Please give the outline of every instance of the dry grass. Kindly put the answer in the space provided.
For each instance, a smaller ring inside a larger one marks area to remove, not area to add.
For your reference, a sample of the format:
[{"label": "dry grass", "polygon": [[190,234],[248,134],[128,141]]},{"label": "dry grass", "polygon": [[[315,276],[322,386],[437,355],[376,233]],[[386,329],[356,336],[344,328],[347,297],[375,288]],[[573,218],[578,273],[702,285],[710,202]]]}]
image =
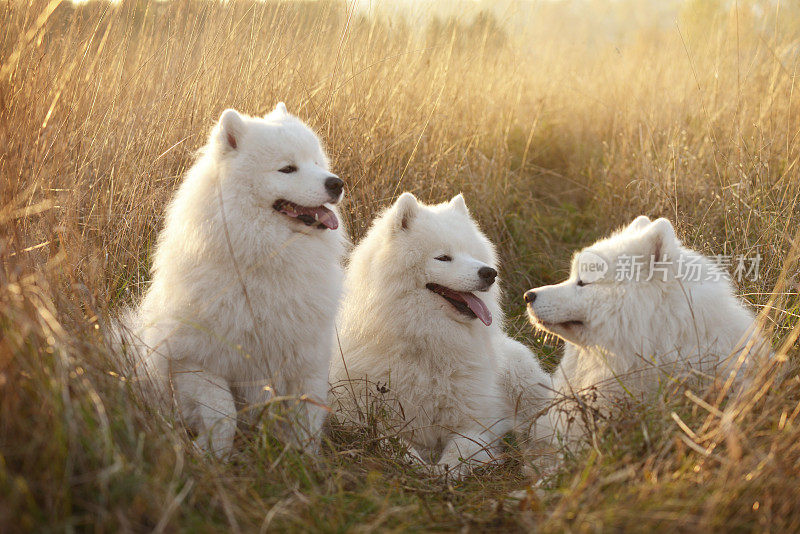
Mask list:
[{"label": "dry grass", "polygon": [[[800,217],[800,108],[794,85],[800,59],[799,11],[769,2],[740,2],[739,10],[701,1],[686,3],[678,18],[653,19],[640,2],[592,2],[577,8],[543,1],[506,20],[449,18],[421,24],[360,15],[343,3],[145,2],[66,4],[10,0],[0,8],[0,258],[0,530],[252,530],[449,529],[676,529],[799,530],[800,514],[796,491],[800,471],[800,381],[794,371],[798,330],[797,228]],[[508,465],[457,486],[425,475],[398,460],[397,444],[335,427],[328,453],[315,462],[284,450],[267,436],[252,432],[239,439],[241,452],[232,464],[215,463],[187,451],[185,434],[144,409],[102,345],[99,324],[122,303],[135,301],[148,277],[148,255],[166,203],[221,110],[231,106],[252,114],[268,111],[281,99],[325,138],[335,171],[349,182],[345,220],[357,241],[374,213],[406,189],[434,202],[462,190],[487,233],[500,245],[511,331],[540,350],[548,366],[556,359],[554,341],[537,339],[525,323],[519,296],[524,289],[562,277],[572,251],[640,213],[673,218],[684,241],[709,254],[763,254],[760,278],[739,288],[773,330],[779,357],[790,362],[766,370],[746,395],[725,405],[714,390],[666,395],[659,404],[633,406],[598,437],[594,449],[570,461],[550,489],[515,502],[505,497],[528,484],[518,472],[520,456],[511,452]]]}]

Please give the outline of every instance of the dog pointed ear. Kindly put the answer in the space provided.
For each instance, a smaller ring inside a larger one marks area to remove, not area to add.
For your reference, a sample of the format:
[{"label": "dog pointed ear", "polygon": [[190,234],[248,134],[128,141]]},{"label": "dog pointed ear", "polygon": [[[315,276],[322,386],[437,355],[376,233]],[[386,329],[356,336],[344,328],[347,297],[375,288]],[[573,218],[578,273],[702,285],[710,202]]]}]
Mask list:
[{"label": "dog pointed ear", "polygon": [[240,143],[242,137],[245,131],[246,127],[243,117],[234,109],[226,109],[220,117],[217,129],[217,137],[221,145],[226,151],[231,150],[236,150]]},{"label": "dog pointed ear", "polygon": [[393,207],[393,217],[395,229],[400,231],[407,230],[419,211],[419,203],[416,197],[411,192],[404,192],[397,200]]},{"label": "dog pointed ear", "polygon": [[284,102],[279,102],[276,106],[273,111],[270,112],[266,115],[272,115],[281,116],[288,115],[289,113],[286,106]]},{"label": "dog pointed ear", "polygon": [[652,223],[652,222],[648,217],[644,215],[640,215],[635,219],[626,227],[624,231],[638,231],[643,229]]},{"label": "dog pointed ear", "polygon": [[651,256],[657,261],[661,261],[666,258],[669,259],[673,257],[672,253],[678,242],[673,225],[667,218],[659,218],[644,229],[644,237],[646,245],[646,250],[645,255],[647,261]]},{"label": "dog pointed ear", "polygon": [[462,194],[460,193],[454,197],[450,200],[449,204],[455,209],[464,213],[465,214],[469,214],[469,212]]}]

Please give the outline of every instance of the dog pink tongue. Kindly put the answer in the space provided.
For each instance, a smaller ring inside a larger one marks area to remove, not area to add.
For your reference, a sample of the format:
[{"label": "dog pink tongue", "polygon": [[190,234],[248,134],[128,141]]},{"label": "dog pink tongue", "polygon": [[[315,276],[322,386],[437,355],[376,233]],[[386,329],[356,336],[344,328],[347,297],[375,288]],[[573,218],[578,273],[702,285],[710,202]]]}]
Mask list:
[{"label": "dog pink tongue", "polygon": [[299,212],[300,214],[304,214],[312,216],[320,223],[329,229],[334,230],[338,228],[338,220],[333,211],[324,206],[314,207],[302,207],[298,206],[295,211]]},{"label": "dog pink tongue", "polygon": [[482,300],[471,293],[465,292],[459,294],[463,297],[466,304],[473,313],[487,326],[491,325],[492,321],[492,317],[491,313]]}]

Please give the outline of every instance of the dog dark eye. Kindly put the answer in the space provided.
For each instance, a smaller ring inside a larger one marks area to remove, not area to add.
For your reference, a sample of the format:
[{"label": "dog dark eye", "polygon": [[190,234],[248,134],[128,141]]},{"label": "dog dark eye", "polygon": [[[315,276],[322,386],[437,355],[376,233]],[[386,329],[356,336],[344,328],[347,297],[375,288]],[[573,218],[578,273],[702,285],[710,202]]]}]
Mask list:
[{"label": "dog dark eye", "polygon": [[441,261],[447,262],[452,261],[452,257],[448,255],[444,254],[445,255],[441,255],[435,258],[436,260]]},{"label": "dog dark eye", "polygon": [[582,287],[586,286],[587,284],[581,280],[578,280],[577,282],[577,286]]},{"label": "dog dark eye", "polygon": [[288,165],[279,169],[279,172],[287,174],[293,173],[297,171],[297,167],[294,165]]}]

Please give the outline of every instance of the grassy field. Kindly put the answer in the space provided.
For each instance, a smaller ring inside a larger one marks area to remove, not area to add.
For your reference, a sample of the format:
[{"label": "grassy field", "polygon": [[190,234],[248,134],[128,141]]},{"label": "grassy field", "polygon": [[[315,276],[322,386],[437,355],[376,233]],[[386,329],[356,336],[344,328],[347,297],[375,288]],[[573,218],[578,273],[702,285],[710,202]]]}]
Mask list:
[{"label": "grassy field", "polygon": [[[124,0],[118,4],[7,0],[0,13],[0,531],[53,530],[127,531],[406,530],[747,530],[800,531],[800,379],[797,374],[800,122],[800,97],[795,90],[800,54],[800,9],[777,2],[684,2],[672,12],[636,1],[532,2],[475,16],[400,19],[362,12],[342,2],[285,3]],[[522,291],[564,277],[573,251],[642,213],[672,218],[683,241],[707,254],[762,254],[760,277],[737,287],[768,327],[779,357],[739,400],[725,401],[716,389],[667,392],[654,404],[634,405],[596,436],[586,454],[570,459],[548,487],[534,491],[520,471],[523,455],[511,445],[505,465],[458,484],[429,476],[399,460],[397,443],[335,426],[321,458],[302,457],[256,431],[243,431],[233,462],[214,462],[187,449],[189,438],[179,426],[150,413],[103,343],[102,324],[124,304],[135,302],[148,280],[149,257],[165,205],[223,108],[261,115],[281,100],[319,131],[329,150],[333,170],[347,181],[344,219],[357,243],[374,214],[407,189],[427,201],[440,201],[462,191],[485,232],[499,245],[510,332],[538,350],[549,369],[557,362],[559,346],[533,332],[523,316]]]}]

